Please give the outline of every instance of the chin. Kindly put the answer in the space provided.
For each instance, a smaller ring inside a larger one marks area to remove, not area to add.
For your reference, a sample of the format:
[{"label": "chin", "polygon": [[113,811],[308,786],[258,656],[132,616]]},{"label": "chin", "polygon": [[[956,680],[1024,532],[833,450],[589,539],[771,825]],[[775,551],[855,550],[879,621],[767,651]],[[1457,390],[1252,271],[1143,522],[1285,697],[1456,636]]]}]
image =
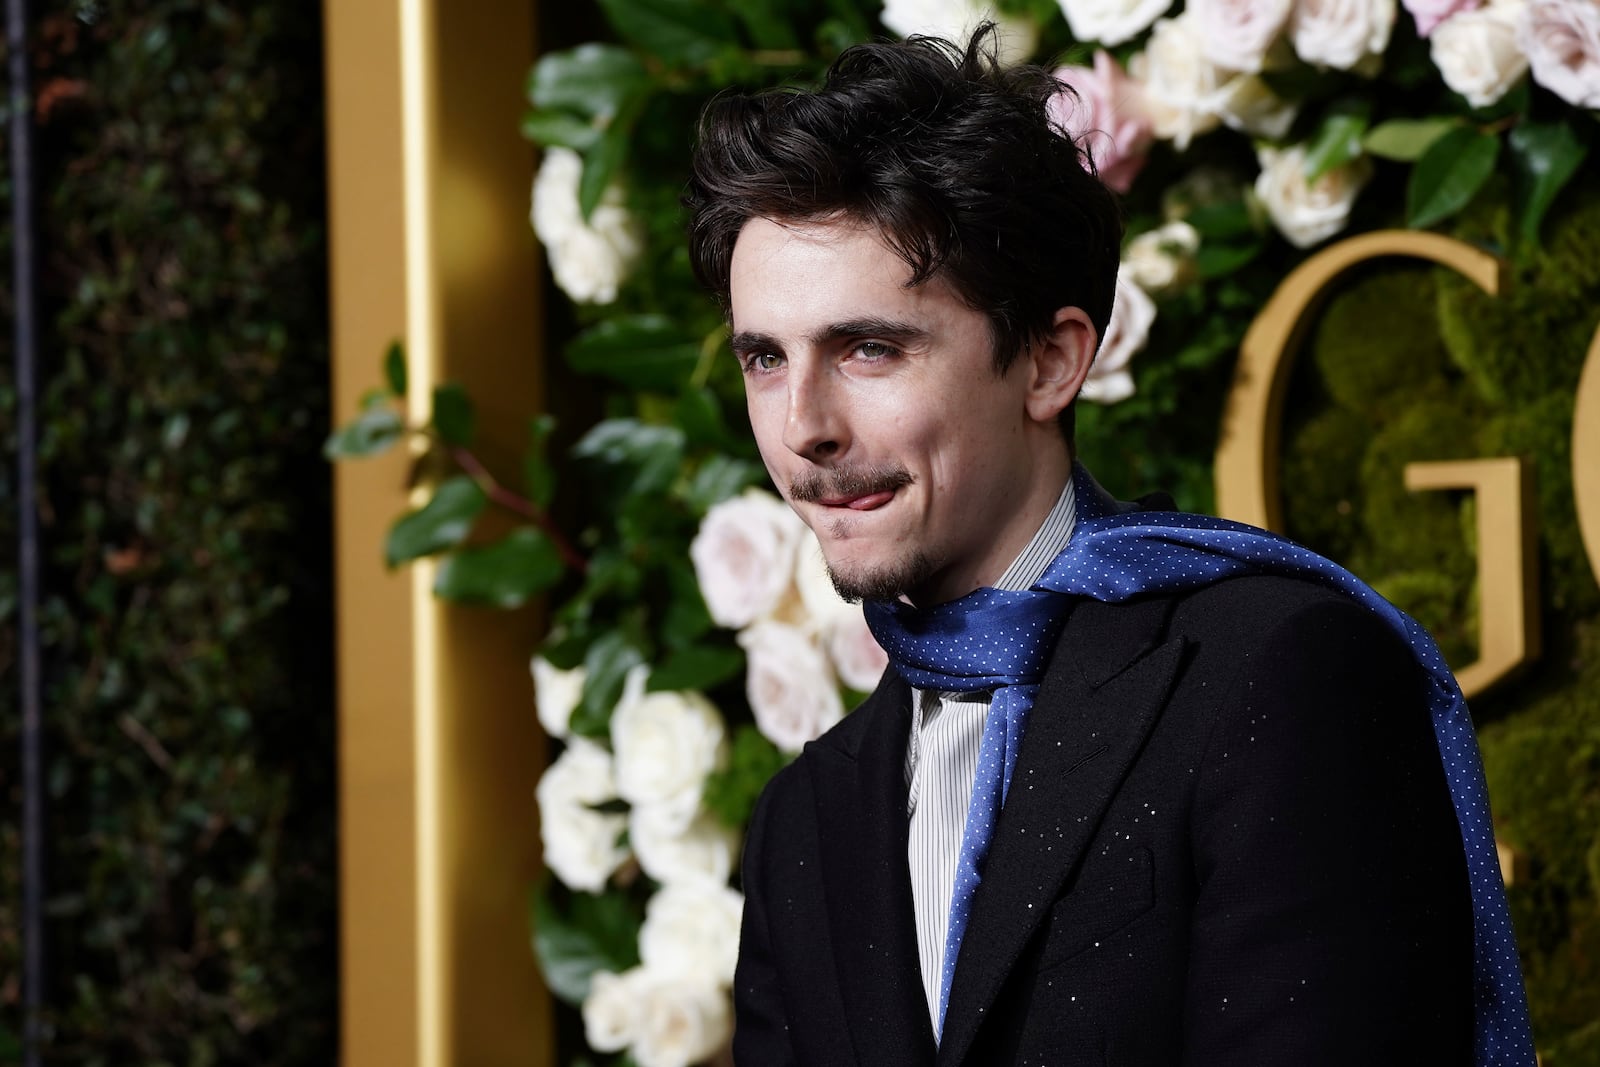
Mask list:
[{"label": "chin", "polygon": [[829,578],[838,594],[850,604],[866,600],[893,600],[924,583],[935,570],[931,561],[923,552],[915,551],[899,559],[875,563],[864,561],[835,564],[828,561]]}]

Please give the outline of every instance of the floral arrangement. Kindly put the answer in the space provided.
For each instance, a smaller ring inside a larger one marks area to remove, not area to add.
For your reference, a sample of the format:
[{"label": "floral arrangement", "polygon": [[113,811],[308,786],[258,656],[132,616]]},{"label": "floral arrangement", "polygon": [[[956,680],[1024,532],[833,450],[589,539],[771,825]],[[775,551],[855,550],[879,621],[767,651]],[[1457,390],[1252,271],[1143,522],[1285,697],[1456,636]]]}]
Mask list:
[{"label": "floral arrangement", "polygon": [[[833,596],[810,535],[769,491],[743,416],[742,382],[725,351],[727,324],[690,276],[679,203],[695,115],[717,90],[812,80],[841,49],[886,31],[960,38],[984,19],[999,23],[1004,61],[1062,61],[1056,121],[1089,146],[1104,181],[1123,194],[1128,226],[1114,314],[1078,413],[1079,452],[1105,483],[1126,494],[1165,487],[1189,510],[1211,507],[1210,467],[1230,358],[1257,308],[1309,250],[1339,234],[1382,226],[1438,227],[1486,194],[1510,204],[1513,259],[1537,248],[1544,216],[1585,162],[1600,104],[1600,7],[1591,0],[1225,0],[901,0],[803,5],[785,0],[602,0],[617,39],[545,55],[530,74],[524,135],[543,146],[530,217],[578,328],[562,341],[567,367],[591,380],[606,417],[586,429],[533,419],[520,485],[499,482],[473,454],[471,404],[458,388],[441,387],[426,425],[405,424],[403,360],[390,352],[385,385],[328,444],[330,456],[371,455],[410,435],[425,442],[428,503],[396,521],[385,549],[391,565],[435,555],[439,596],[506,607],[546,593],[555,607],[550,637],[531,661],[539,719],[563,747],[537,789],[549,879],[535,891],[534,939],[551,991],[581,1012],[584,1043],[608,1062],[677,1067],[714,1057],[728,1040],[740,897],[733,887],[741,831],[764,783],[873,685],[885,662],[855,609]],[[522,524],[492,544],[471,539],[477,516],[491,505],[511,510]],[[586,490],[552,519],[559,483],[552,441],[568,456],[558,472]]]}]

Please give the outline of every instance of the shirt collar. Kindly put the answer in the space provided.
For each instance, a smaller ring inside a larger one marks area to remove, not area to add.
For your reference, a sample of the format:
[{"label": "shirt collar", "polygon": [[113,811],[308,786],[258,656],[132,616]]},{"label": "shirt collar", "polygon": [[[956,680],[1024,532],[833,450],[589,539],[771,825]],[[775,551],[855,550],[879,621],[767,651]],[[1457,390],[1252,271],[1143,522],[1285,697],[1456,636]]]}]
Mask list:
[{"label": "shirt collar", "polygon": [[1055,505],[1029,543],[1011,564],[995,584],[996,589],[1011,591],[1025,591],[1042,578],[1050,564],[1068,544],[1076,521],[1076,500],[1073,479],[1069,477]]}]

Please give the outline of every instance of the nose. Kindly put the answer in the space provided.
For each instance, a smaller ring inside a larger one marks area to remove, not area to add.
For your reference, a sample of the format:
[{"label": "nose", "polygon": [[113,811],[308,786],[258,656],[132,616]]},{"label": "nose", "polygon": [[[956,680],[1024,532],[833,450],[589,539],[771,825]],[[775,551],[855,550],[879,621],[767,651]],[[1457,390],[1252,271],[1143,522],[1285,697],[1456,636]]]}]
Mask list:
[{"label": "nose", "polygon": [[846,422],[840,405],[841,401],[825,372],[813,365],[800,374],[791,370],[788,383],[787,406],[783,438],[784,445],[797,455],[815,462],[831,459],[843,451],[847,443],[844,436]]}]

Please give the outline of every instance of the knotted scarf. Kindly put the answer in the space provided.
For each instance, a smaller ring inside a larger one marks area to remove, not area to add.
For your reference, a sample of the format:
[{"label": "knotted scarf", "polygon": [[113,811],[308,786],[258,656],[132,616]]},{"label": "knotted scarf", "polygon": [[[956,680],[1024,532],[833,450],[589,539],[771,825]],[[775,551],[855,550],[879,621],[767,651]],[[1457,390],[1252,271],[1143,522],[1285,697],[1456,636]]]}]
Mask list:
[{"label": "knotted scarf", "polygon": [[900,601],[867,602],[866,621],[896,670],[914,687],[949,692],[992,691],[958,860],[945,949],[938,1016],[942,1030],[956,960],[1001,809],[1009,789],[1023,732],[1051,653],[1074,596],[1115,603],[1146,595],[1192,591],[1233,576],[1266,574],[1299,578],[1341,591],[1372,611],[1410,646],[1427,678],[1432,723],[1465,847],[1474,922],[1475,1062],[1481,1066],[1534,1063],[1529,1017],[1491,823],[1485,778],[1466,701],[1430,634],[1343,567],[1268,531],[1223,519],[1169,511],[1108,512],[1099,502],[1099,490],[1080,465],[1073,473],[1079,514],[1069,542],[1030,591],[1014,592],[983,588],[955,601],[920,610]]}]

